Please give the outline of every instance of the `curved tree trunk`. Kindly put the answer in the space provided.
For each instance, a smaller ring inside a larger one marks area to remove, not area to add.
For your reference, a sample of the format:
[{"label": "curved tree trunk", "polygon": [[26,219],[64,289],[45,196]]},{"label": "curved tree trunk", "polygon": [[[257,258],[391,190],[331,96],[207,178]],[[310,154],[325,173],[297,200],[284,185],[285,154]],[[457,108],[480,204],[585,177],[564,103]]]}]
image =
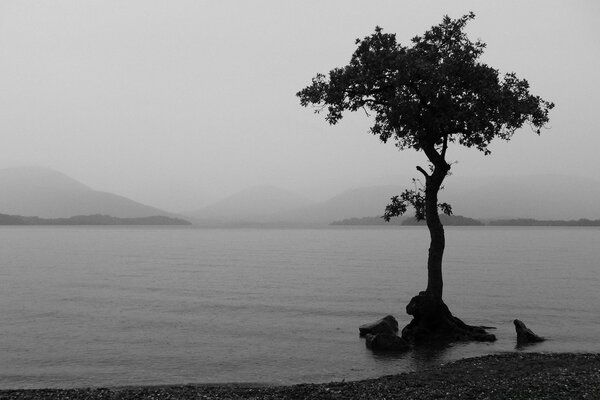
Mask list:
[{"label": "curved tree trunk", "polygon": [[441,300],[443,292],[442,263],[443,255],[445,247],[445,240],[444,229],[439,217],[438,208],[438,193],[442,183],[447,173],[448,169],[436,167],[434,173],[426,179],[425,202],[425,213],[427,226],[430,234],[430,243],[427,266],[428,270],[428,279],[426,292],[433,297]]},{"label": "curved tree trunk", "polygon": [[406,308],[407,313],[413,316],[413,320],[402,330],[402,338],[414,343],[465,341],[492,341],[496,339],[494,335],[487,333],[483,327],[473,326],[468,325],[453,315],[442,299],[443,289],[442,262],[445,245],[444,229],[438,213],[438,193],[445,178],[450,168],[441,155],[434,150],[429,149],[428,157],[434,164],[434,170],[430,175],[421,170],[426,175],[425,198],[425,216],[431,239],[428,256],[428,274],[427,289],[411,299]]}]

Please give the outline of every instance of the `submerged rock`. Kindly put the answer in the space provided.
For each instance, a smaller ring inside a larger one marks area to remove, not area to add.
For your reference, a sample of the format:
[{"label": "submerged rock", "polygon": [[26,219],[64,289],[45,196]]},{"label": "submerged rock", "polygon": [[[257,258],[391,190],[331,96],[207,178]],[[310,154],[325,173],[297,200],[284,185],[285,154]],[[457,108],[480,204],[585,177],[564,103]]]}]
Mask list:
[{"label": "submerged rock", "polygon": [[376,335],[382,333],[396,334],[399,329],[397,320],[391,315],[387,315],[381,319],[374,322],[362,325],[359,327],[359,331],[361,338],[369,334]]},{"label": "submerged rock", "polygon": [[547,340],[544,338],[539,336],[532,331],[528,328],[526,326],[522,321],[516,319],[513,321],[515,326],[517,337],[517,343],[520,344],[536,343],[541,342]]},{"label": "submerged rock", "polygon": [[409,344],[403,339],[397,335],[392,333],[381,333],[377,334],[366,334],[366,347],[374,351],[405,351],[409,349]]}]

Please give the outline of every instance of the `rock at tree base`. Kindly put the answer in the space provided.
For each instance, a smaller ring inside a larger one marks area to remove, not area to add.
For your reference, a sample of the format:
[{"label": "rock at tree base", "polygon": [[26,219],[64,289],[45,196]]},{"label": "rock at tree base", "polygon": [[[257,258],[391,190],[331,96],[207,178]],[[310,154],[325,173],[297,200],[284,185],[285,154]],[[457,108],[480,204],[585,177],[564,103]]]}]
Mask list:
[{"label": "rock at tree base", "polygon": [[363,337],[368,334],[376,335],[380,333],[387,333],[395,335],[399,330],[397,321],[392,315],[388,315],[383,318],[377,321],[370,323],[362,325],[359,328],[360,337]]},{"label": "rock at tree base", "polygon": [[482,327],[468,325],[453,315],[443,301],[430,295],[426,292],[420,292],[418,296],[413,297],[406,308],[407,313],[413,316],[413,320],[402,330],[402,338],[411,343],[451,342],[468,341],[484,341],[489,342],[497,340],[495,335],[489,333]]},{"label": "rock at tree base", "polygon": [[539,336],[534,333],[528,328],[527,329],[526,325],[521,321],[515,318],[514,323],[517,335],[517,343],[520,344],[536,343],[541,342],[545,340],[544,338]]},{"label": "rock at tree base", "polygon": [[409,349],[409,344],[403,339],[395,334],[389,333],[381,333],[377,334],[366,334],[366,347],[374,351],[405,351]]}]

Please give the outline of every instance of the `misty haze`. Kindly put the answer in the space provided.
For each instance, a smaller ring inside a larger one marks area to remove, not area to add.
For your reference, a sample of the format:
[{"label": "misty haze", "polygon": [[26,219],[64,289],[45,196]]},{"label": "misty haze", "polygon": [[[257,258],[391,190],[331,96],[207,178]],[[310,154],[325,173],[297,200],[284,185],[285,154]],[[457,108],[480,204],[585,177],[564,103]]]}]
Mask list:
[{"label": "misty haze", "polygon": [[9,0],[0,3],[0,121],[3,143],[0,149],[0,319],[0,399],[83,398],[436,398],[600,398],[597,372],[600,367],[600,164],[595,116],[600,105],[598,5],[593,2],[427,2],[278,2],[273,0],[215,2],[135,0],[129,2],[60,0],[52,3]]}]

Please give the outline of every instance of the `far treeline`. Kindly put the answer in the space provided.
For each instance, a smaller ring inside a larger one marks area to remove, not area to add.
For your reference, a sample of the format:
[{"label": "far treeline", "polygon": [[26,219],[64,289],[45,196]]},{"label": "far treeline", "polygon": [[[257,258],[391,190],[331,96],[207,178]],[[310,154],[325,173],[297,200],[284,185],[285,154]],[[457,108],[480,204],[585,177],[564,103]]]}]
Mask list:
[{"label": "far treeline", "polygon": [[99,214],[74,216],[66,218],[50,218],[30,217],[15,215],[0,214],[0,225],[192,225],[188,221],[181,219],[164,216],[153,216],[133,218],[121,218]]},{"label": "far treeline", "polygon": [[[600,220],[581,219],[575,220],[541,220],[526,218],[489,220],[484,222],[479,220],[458,215],[440,215],[441,222],[445,225],[450,226],[482,226],[486,225],[491,226],[600,226]],[[416,218],[392,218],[388,223],[381,217],[365,217],[363,218],[351,218],[333,222],[329,225],[363,226],[376,225],[399,225],[406,226],[425,225],[425,221],[417,221]]]}]

